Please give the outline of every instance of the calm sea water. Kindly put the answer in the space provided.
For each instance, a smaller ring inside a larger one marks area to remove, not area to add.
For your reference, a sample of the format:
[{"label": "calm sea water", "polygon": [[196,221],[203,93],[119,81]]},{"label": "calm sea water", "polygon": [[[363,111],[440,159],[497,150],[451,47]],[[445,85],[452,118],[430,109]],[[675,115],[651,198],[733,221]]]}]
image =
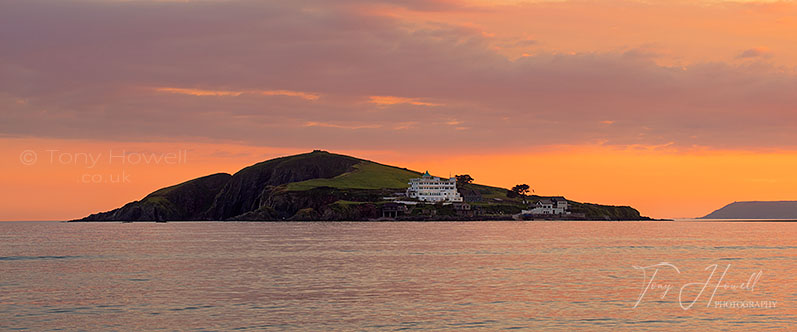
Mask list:
[{"label": "calm sea water", "polygon": [[[174,223],[0,223],[0,330],[315,330],[588,330],[792,330],[796,327],[797,223],[575,222],[296,223]],[[634,269],[664,263],[640,300],[641,292],[655,269]]]}]

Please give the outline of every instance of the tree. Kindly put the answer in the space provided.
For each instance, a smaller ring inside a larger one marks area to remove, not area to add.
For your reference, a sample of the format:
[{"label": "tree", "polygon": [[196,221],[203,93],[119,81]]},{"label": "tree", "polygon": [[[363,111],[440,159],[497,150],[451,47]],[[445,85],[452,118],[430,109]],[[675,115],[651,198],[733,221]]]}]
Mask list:
[{"label": "tree", "polygon": [[507,190],[506,196],[509,198],[514,198],[518,197],[518,193],[512,190]]},{"label": "tree", "polygon": [[511,189],[511,192],[515,193],[516,195],[515,197],[519,196],[523,198],[524,203],[526,199],[526,196],[529,192],[531,189],[529,185],[525,184],[518,184]]},{"label": "tree", "polygon": [[468,174],[464,174],[462,175],[455,175],[456,179],[458,185],[461,185],[471,183],[475,180]]}]

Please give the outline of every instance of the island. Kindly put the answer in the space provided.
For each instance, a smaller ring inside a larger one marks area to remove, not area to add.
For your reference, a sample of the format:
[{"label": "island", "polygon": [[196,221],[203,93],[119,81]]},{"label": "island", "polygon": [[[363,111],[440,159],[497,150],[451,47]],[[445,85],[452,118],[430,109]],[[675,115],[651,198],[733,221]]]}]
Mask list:
[{"label": "island", "polygon": [[[630,206],[611,206],[571,201],[560,197],[548,197],[525,194],[526,189],[512,190],[473,183],[471,176],[459,176],[441,180],[428,174],[344,155],[316,150],[312,152],[268,160],[246,167],[234,174],[219,173],[198,178],[157,190],[138,201],[131,202],[117,209],[94,214],[74,221],[308,221],[412,221],[558,219],[577,220],[649,220]],[[435,199],[417,194],[418,184],[433,180],[446,191],[430,195],[444,195],[445,198]],[[529,211],[554,211],[549,215],[536,215]],[[557,203],[567,209],[551,205]],[[417,188],[413,192],[413,180]]]}]

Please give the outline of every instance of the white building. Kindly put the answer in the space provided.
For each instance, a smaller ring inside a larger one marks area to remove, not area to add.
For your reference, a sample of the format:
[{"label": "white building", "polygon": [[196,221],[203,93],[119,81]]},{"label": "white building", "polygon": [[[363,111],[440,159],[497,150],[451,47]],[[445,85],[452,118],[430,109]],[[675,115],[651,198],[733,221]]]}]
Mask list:
[{"label": "white building", "polygon": [[548,199],[544,199],[537,202],[532,210],[523,210],[521,214],[528,215],[560,215],[571,214],[568,211],[568,201],[563,197],[555,197]]},{"label": "white building", "polygon": [[439,202],[443,201],[452,202],[462,202],[463,200],[456,187],[456,178],[443,179],[431,176],[428,171],[420,178],[410,179],[407,191],[407,197],[429,202]]}]

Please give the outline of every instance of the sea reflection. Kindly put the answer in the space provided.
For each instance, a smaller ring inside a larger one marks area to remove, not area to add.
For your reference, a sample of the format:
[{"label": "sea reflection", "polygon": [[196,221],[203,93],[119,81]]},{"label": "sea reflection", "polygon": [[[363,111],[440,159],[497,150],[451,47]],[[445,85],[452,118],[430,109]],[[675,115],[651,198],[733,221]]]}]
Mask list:
[{"label": "sea reflection", "polygon": [[[269,329],[308,330],[462,330],[539,329],[566,330],[789,329],[795,321],[794,301],[797,296],[794,280],[797,252],[797,223],[575,222],[293,223],[130,223],[126,224],[0,223],[0,329],[49,330],[53,329],[122,330],[144,329],[255,330]],[[776,301],[776,307],[762,308],[717,307],[709,299],[713,301]],[[722,288],[713,292],[723,270],[725,285],[744,284],[753,274],[761,272],[753,290]],[[665,262],[677,267],[659,270],[652,289],[639,268]],[[679,294],[683,285],[707,281],[712,263],[717,267],[709,287],[700,295],[701,284],[688,286]],[[686,311],[682,305],[696,299],[695,304]]]}]

